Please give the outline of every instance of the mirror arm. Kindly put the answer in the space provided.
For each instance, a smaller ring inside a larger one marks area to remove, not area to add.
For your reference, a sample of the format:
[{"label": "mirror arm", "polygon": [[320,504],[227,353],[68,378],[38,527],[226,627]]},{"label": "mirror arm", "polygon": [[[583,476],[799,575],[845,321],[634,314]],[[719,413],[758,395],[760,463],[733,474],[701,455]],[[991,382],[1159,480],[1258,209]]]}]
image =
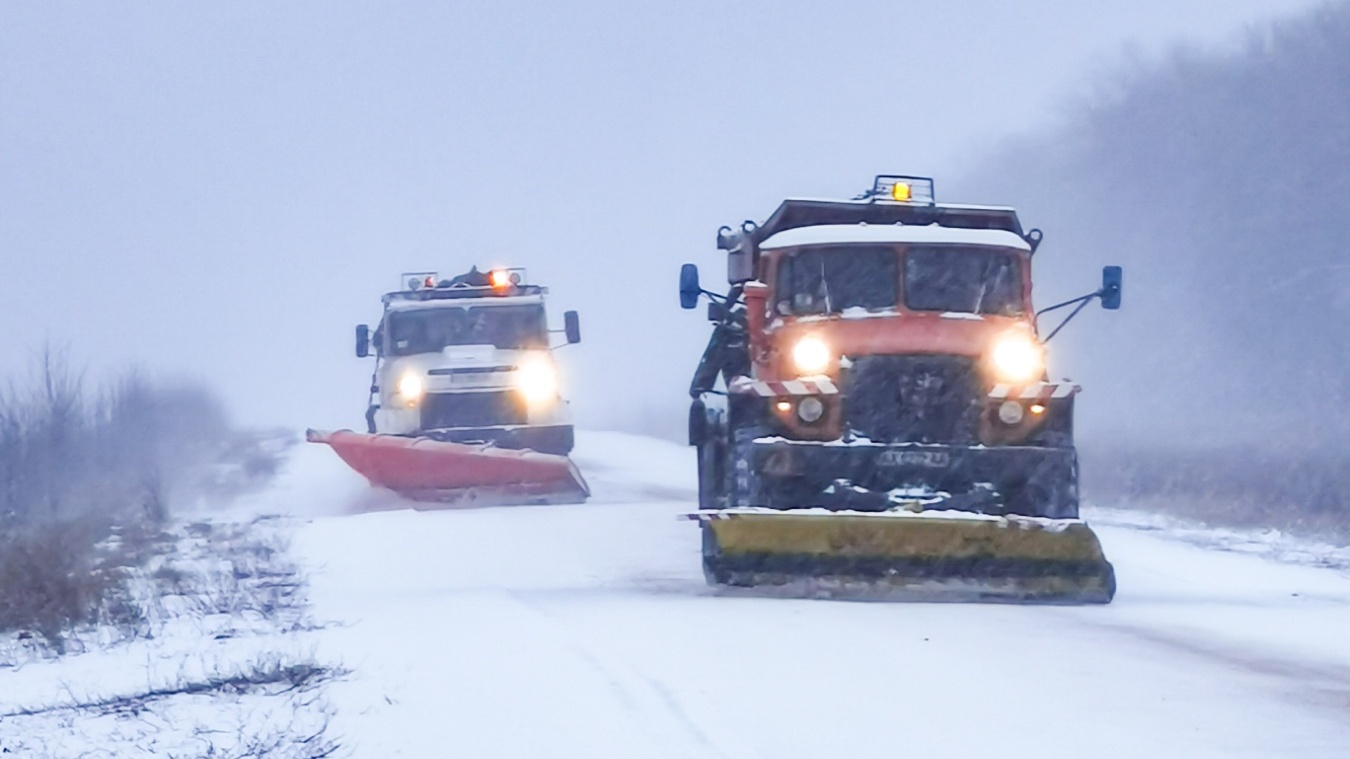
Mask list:
[{"label": "mirror arm", "polygon": [[740,302],[743,291],[743,285],[735,285],[724,295],[719,296],[728,308]]},{"label": "mirror arm", "polygon": [[1037,313],[1037,317],[1047,312],[1065,306],[1077,303],[1077,307],[1044,338],[1042,342],[1047,343],[1057,334],[1095,298],[1100,297],[1102,293],[1101,290],[1043,310]]},{"label": "mirror arm", "polygon": [[711,302],[723,304],[729,308],[740,302],[740,288],[736,287],[726,294],[721,294],[711,291],[700,289],[699,291],[700,295],[708,297]]},{"label": "mirror arm", "polygon": [[381,357],[377,354],[374,368],[372,374],[368,397],[368,407],[366,415],[367,431],[371,434],[376,434],[375,413],[378,408],[379,394],[378,380]]},{"label": "mirror arm", "polygon": [[1085,304],[1093,298],[1101,296],[1101,290],[1082,296],[1048,307],[1036,312],[1037,317],[1056,310],[1075,304]]}]

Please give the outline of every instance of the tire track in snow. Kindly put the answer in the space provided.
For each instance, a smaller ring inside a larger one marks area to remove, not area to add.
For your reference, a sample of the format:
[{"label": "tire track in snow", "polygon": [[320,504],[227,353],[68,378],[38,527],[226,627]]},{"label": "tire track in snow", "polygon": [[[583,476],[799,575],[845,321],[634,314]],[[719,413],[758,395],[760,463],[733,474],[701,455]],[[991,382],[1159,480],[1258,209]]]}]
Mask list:
[{"label": "tire track in snow", "polygon": [[712,756],[721,759],[764,759],[763,755],[698,722],[671,691],[659,680],[647,674],[630,662],[608,653],[602,653],[589,645],[568,626],[566,621],[527,591],[506,591],[508,596],[522,607],[547,622],[554,631],[555,637],[569,648],[601,677],[615,694],[616,700],[623,704],[646,729],[642,734],[656,736],[651,743],[660,754],[683,759],[705,759]]},{"label": "tire track in snow", "polygon": [[1278,680],[1293,686],[1296,695],[1305,702],[1350,713],[1350,667],[1334,664],[1313,664],[1277,658],[1230,646],[1221,646],[1211,639],[1202,640],[1155,629],[1105,623],[1101,628],[1184,653],[1232,669],[1237,669]]}]

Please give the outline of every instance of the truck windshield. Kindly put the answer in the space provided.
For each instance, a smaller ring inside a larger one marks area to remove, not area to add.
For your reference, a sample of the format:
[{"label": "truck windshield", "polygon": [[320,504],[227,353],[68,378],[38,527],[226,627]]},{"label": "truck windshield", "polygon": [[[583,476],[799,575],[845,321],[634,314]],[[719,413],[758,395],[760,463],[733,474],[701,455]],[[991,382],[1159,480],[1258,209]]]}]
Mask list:
[{"label": "truck windshield", "polygon": [[545,313],[542,305],[446,307],[427,308],[392,312],[387,316],[385,346],[390,355],[396,356],[438,352],[447,346],[460,345],[491,345],[505,349],[545,348],[548,344]]},{"label": "truck windshield", "polygon": [[779,262],[777,274],[776,310],[783,315],[804,315],[838,313],[851,308],[876,310],[894,307],[897,303],[898,263],[895,248],[888,246],[864,246],[854,245],[810,248],[786,254]]},{"label": "truck windshield", "polygon": [[927,247],[910,247],[905,256],[905,301],[908,308],[914,310],[1016,316],[1024,313],[1023,291],[1020,260],[1012,253],[984,248],[946,245]]}]

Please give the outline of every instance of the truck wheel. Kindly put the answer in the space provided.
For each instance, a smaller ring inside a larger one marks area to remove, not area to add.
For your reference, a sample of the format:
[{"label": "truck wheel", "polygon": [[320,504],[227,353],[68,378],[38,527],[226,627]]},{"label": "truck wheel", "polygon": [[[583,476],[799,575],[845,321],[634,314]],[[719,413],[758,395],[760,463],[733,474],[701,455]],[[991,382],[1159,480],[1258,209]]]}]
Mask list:
[{"label": "truck wheel", "polygon": [[723,443],[715,436],[711,436],[707,441],[698,446],[698,480],[699,510],[719,509],[724,507],[725,493],[724,485],[725,481]]},{"label": "truck wheel", "polygon": [[712,528],[706,524],[701,524],[702,540],[702,566],[704,578],[707,585],[711,587],[716,587],[725,583],[725,578],[719,576],[717,566],[721,553],[714,534]]},{"label": "truck wheel", "polygon": [[1030,482],[1011,488],[1003,488],[1003,494],[1008,512],[1018,515],[1059,519],[1071,519],[1079,517],[1079,501],[1075,476]]}]

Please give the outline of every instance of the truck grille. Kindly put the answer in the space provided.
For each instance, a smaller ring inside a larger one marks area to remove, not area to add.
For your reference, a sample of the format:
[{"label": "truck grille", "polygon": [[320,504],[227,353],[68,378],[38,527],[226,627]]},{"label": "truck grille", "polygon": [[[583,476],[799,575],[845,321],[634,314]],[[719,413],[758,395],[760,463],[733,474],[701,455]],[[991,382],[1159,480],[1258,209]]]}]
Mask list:
[{"label": "truck grille", "polygon": [[880,442],[904,442],[973,444],[978,441],[981,381],[974,359],[963,356],[939,355],[869,356],[856,359],[845,383],[844,409],[846,422],[854,432]]},{"label": "truck grille", "polygon": [[528,419],[526,403],[522,395],[515,391],[496,392],[430,393],[424,396],[421,408],[421,425],[424,430],[434,429],[527,424]]}]

